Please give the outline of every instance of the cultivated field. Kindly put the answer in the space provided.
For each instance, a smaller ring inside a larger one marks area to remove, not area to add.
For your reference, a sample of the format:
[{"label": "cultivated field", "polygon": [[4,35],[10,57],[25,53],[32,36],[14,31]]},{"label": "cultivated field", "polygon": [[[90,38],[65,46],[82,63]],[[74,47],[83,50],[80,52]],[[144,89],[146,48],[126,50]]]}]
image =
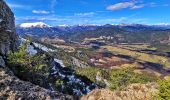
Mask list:
[{"label": "cultivated field", "polygon": [[149,62],[160,64],[167,68],[170,68],[170,59],[167,57],[161,56],[150,54],[143,53],[129,50],[128,49],[124,49],[119,47],[113,46],[103,46],[101,47],[107,49],[107,50],[112,52],[115,53],[124,55],[128,55],[129,56],[137,59],[137,60]]}]

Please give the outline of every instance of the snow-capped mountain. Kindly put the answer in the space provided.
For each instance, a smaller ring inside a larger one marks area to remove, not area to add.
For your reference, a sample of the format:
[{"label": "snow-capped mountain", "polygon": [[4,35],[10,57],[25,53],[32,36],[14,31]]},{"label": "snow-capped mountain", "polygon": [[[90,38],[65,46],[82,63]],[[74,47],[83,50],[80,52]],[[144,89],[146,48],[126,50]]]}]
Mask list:
[{"label": "snow-capped mountain", "polygon": [[17,33],[22,36],[23,35],[29,35],[41,37],[42,36],[52,36],[70,34],[80,32],[89,30],[93,30],[97,28],[98,27],[100,26],[92,25],[75,25],[71,26],[69,25],[65,25],[51,26],[46,24],[42,22],[37,22],[35,23],[25,23],[21,24],[16,27]]},{"label": "snow-capped mountain", "polygon": [[59,27],[70,27],[70,25],[64,24],[60,25],[57,26]]},{"label": "snow-capped mountain", "polygon": [[42,22],[37,22],[33,23],[23,23],[20,25],[19,26],[23,28],[27,28],[36,27],[44,28],[45,27],[50,27],[50,26]]},{"label": "snow-capped mountain", "polygon": [[[107,34],[116,38],[115,33],[118,34],[116,33],[122,34],[122,36],[126,37],[126,34],[129,33],[134,34],[134,35],[135,36],[130,35],[128,36],[134,37],[138,37],[138,35],[140,34],[142,34],[147,31],[148,32],[146,35],[154,33],[154,32],[159,30],[160,31],[165,31],[170,29],[169,25],[152,25],[134,24],[124,24],[114,25],[110,24],[102,25],[88,25],[90,24],[84,25],[77,25],[69,26],[71,25],[66,25],[50,26],[46,24],[41,22],[36,22],[38,23],[24,23],[17,27],[16,28],[18,34],[22,36],[28,35],[36,38],[45,37],[50,37],[55,38],[53,37],[58,37],[66,39],[70,39],[72,37],[78,36],[78,33],[80,37],[85,36],[84,38],[89,37],[96,37],[100,35],[103,36],[103,32],[105,36]],[[87,33],[89,35],[84,35]],[[137,35],[134,33],[139,34]],[[138,40],[140,40],[139,38]],[[92,33],[94,34],[91,34]],[[97,33],[99,34],[96,34]]]},{"label": "snow-capped mountain", "polygon": [[170,24],[168,23],[159,23],[161,24],[153,25],[155,27],[160,27],[166,29],[170,29]]}]

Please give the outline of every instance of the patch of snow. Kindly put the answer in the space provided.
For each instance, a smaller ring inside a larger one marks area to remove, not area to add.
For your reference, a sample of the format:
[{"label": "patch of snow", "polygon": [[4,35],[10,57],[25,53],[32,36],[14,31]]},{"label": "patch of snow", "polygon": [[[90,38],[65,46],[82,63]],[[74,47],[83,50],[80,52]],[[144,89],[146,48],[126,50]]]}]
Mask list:
[{"label": "patch of snow", "polygon": [[62,76],[60,77],[65,78],[65,75],[64,75],[60,73],[59,72],[59,76]]},{"label": "patch of snow", "polygon": [[0,19],[0,22],[4,21],[2,20],[4,19]]},{"label": "patch of snow", "polygon": [[91,89],[90,91],[89,86],[87,86],[85,90],[86,90],[87,93],[91,92]]},{"label": "patch of snow", "polygon": [[58,71],[54,71],[54,72],[50,74],[53,75],[54,75],[58,73]]},{"label": "patch of snow", "polygon": [[[29,55],[34,55],[38,53],[36,49],[31,45],[28,45],[27,49],[27,53],[31,54]],[[24,42],[27,42],[28,40],[21,37],[19,37],[20,41],[20,46],[22,46]]]},{"label": "patch of snow", "polygon": [[56,50],[53,50],[49,48],[48,48],[45,46],[34,42],[33,44],[36,45],[34,46],[46,52],[54,52]]},{"label": "patch of snow", "polygon": [[62,92],[64,89],[64,85],[61,86]]},{"label": "patch of snow", "polygon": [[101,81],[102,80],[100,76],[96,75],[96,79],[97,81]]},{"label": "patch of snow", "polygon": [[73,75],[69,76],[68,77],[70,81],[75,81],[75,76]]},{"label": "patch of snow", "polygon": [[38,27],[42,28],[47,27],[52,27],[42,22],[36,22],[34,23],[22,23],[20,26],[20,27],[25,28]]},{"label": "patch of snow", "polygon": [[55,57],[54,61],[58,63],[63,67],[65,67],[65,66],[62,60],[56,59]]},{"label": "patch of snow", "polygon": [[85,83],[81,82],[79,83],[83,86],[85,86]]},{"label": "patch of snow", "polygon": [[37,54],[37,49],[36,51],[32,45],[30,45],[27,47],[27,51],[30,55],[34,55]]},{"label": "patch of snow", "polygon": [[101,26],[103,25],[95,24],[77,24],[79,25],[74,25],[74,27],[78,26],[82,27],[83,25],[84,27],[91,26]]},{"label": "patch of snow", "polygon": [[60,27],[69,27],[69,25],[65,24],[61,25],[57,25]]},{"label": "patch of snow", "polygon": [[19,37],[19,45],[22,46],[24,42],[28,41],[27,40],[21,37]]},{"label": "patch of snow", "polygon": [[75,94],[81,96],[79,95],[83,95],[83,94],[80,90],[76,89],[73,89],[73,91]]},{"label": "patch of snow", "polygon": [[82,81],[80,79],[75,79],[77,80],[74,82],[79,83]]},{"label": "patch of snow", "polygon": [[28,40],[21,37],[19,37],[22,42],[26,42]]},{"label": "patch of snow", "polygon": [[50,90],[54,91],[54,90],[51,83],[49,83]]},{"label": "patch of snow", "polygon": [[6,32],[12,32],[12,30],[6,30]]},{"label": "patch of snow", "polygon": [[53,65],[52,70],[56,70],[56,66],[54,66]]}]

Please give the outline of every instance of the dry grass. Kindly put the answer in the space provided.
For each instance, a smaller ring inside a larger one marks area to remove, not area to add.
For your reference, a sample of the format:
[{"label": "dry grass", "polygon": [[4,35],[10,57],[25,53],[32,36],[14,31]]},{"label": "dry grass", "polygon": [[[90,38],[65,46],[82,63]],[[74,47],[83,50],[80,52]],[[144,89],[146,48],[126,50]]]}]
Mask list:
[{"label": "dry grass", "polygon": [[162,74],[153,70],[147,68],[145,69],[135,69],[134,72],[140,74],[145,74],[145,73],[156,76],[157,77],[161,77]]},{"label": "dry grass", "polygon": [[52,45],[55,47],[63,49],[66,51],[73,52],[75,52],[75,48],[71,46],[61,45]]},{"label": "dry grass", "polygon": [[149,44],[135,45],[136,44],[132,45],[119,45],[120,47],[132,50],[142,50],[146,49],[151,50],[155,50],[157,49],[153,47],[151,48]]},{"label": "dry grass", "polygon": [[170,80],[170,75],[166,76],[163,78],[166,80]]},{"label": "dry grass", "polygon": [[107,89],[98,89],[94,90],[90,93],[87,95],[82,97],[81,100],[150,100],[154,99],[154,95],[155,97],[159,91],[158,90],[158,85],[155,83],[149,83],[147,84],[133,84],[129,86],[123,91],[114,91],[114,92]]}]

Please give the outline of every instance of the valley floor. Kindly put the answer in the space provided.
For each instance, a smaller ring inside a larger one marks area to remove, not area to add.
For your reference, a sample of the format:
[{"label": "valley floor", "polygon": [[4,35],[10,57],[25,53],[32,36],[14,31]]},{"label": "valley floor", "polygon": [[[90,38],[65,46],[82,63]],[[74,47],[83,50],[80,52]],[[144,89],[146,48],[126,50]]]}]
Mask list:
[{"label": "valley floor", "polygon": [[[157,98],[164,98],[159,91],[170,86],[166,83],[170,81],[170,71],[169,67],[170,63],[169,61],[170,59],[168,55],[164,52],[157,51],[156,48],[152,47],[148,44],[136,44],[132,45],[122,44],[107,44],[101,45],[74,43],[65,43],[59,44],[47,43],[39,41],[34,41],[29,44],[27,51],[27,54],[23,52],[22,46],[19,52],[11,56],[12,58],[24,53],[24,56],[21,56],[14,61],[12,60],[13,65],[22,64],[27,67],[27,63],[31,65],[26,69],[21,67],[20,73],[24,72],[22,71],[30,69],[30,71],[24,73],[26,73],[24,77],[28,77],[27,80],[37,84],[53,91],[58,91],[63,93],[80,97],[83,96],[81,100],[97,100],[102,97],[102,93],[106,94],[107,93],[112,94],[108,96],[114,100],[116,100],[119,98],[125,98],[121,100],[124,100],[130,97],[124,95],[131,93],[131,97],[137,98],[131,100],[139,100],[145,98],[146,100],[150,100],[152,97]],[[30,62],[25,61],[26,65],[21,62],[26,56]],[[167,84],[163,87],[160,81]],[[29,77],[35,77],[31,81]],[[30,76],[30,73],[34,73],[35,75]],[[109,90],[99,90],[103,88],[107,89]],[[170,98],[167,94],[165,97]],[[33,76],[36,76],[39,75],[39,78]],[[100,93],[100,96],[95,97]],[[166,93],[168,91],[162,91]],[[88,99],[92,97],[94,99]],[[107,97],[106,100],[110,100]],[[116,98],[112,98],[116,96]],[[20,61],[17,63],[15,62]]]}]

